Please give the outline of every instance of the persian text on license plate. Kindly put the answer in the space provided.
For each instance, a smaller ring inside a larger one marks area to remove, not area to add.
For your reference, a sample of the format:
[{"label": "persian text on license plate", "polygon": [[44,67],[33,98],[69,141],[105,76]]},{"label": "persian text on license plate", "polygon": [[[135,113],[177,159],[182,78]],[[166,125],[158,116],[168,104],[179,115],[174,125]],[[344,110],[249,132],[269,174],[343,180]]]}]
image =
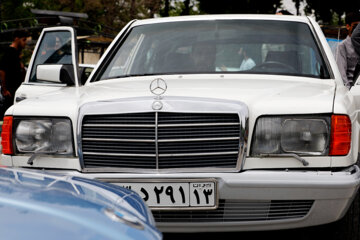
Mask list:
[{"label": "persian text on license plate", "polygon": [[128,182],[114,183],[114,184],[136,191],[151,208],[181,208],[185,207],[192,208],[216,208],[217,203],[216,198],[216,185],[215,181],[209,181],[185,182],[181,181],[179,182],[149,182],[145,183],[133,182]]}]

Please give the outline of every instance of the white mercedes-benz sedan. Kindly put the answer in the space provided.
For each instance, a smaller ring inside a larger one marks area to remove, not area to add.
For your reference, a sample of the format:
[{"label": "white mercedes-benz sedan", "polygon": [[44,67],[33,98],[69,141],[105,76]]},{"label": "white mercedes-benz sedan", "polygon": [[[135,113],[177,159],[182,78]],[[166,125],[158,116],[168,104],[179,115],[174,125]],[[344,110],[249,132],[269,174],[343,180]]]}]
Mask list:
[{"label": "white mercedes-benz sedan", "polygon": [[[329,230],[339,233],[339,239],[359,239],[359,192],[360,172],[358,167],[360,86],[359,80],[349,91],[344,85],[330,48],[318,24],[309,17],[263,15],[206,15],[182,17],[162,18],[130,21],[119,33],[95,67],[85,84],[80,83],[75,29],[68,27],[47,28],[43,30],[31,60],[25,81],[16,93],[16,103],[6,112],[2,133],[3,153],[0,164],[7,166],[42,169],[101,180],[135,190],[152,210],[159,229],[165,232],[250,231],[297,228],[335,223]],[[58,37],[61,45],[51,44]]]}]

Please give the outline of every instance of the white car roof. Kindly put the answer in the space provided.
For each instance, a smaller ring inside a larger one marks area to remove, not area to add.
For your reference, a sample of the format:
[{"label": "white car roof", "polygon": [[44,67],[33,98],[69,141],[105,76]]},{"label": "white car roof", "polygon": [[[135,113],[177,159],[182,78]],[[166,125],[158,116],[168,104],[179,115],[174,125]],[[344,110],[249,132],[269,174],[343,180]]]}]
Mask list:
[{"label": "white car roof", "polygon": [[133,26],[148,24],[160,23],[169,22],[189,21],[210,20],[233,20],[237,19],[248,20],[267,20],[288,21],[301,22],[309,24],[310,22],[308,18],[304,16],[281,15],[269,14],[268,15],[262,14],[226,14],[222,15],[196,15],[184,16],[168,17],[154,18],[134,21]]}]

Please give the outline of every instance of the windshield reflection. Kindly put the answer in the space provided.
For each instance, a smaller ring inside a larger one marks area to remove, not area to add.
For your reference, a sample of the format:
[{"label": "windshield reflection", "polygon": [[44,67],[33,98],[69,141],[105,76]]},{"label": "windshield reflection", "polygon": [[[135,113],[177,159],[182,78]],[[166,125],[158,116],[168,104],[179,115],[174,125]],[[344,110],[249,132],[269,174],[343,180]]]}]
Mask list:
[{"label": "windshield reflection", "polygon": [[318,47],[307,24],[287,21],[255,20],[219,20],[215,21],[187,21],[152,24],[134,27],[128,35],[111,60],[109,65],[103,70],[99,80],[123,77],[162,74],[238,73],[275,74],[313,77],[318,78],[329,78],[329,73],[320,54]]}]

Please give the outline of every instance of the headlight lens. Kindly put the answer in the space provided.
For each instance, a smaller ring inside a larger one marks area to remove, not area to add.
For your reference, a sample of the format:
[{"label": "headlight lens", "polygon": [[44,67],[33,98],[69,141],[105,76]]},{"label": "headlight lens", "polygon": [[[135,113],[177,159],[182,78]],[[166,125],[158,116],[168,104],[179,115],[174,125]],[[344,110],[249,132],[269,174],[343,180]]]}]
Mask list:
[{"label": "headlight lens", "polygon": [[252,155],[270,154],[293,153],[301,155],[326,155],[329,149],[330,127],[330,117],[262,117],[258,119],[253,138]]},{"label": "headlight lens", "polygon": [[39,152],[66,155],[73,155],[73,146],[71,124],[70,119],[27,119],[22,120],[18,119],[15,126],[15,140],[16,150],[21,153],[30,153]]}]

